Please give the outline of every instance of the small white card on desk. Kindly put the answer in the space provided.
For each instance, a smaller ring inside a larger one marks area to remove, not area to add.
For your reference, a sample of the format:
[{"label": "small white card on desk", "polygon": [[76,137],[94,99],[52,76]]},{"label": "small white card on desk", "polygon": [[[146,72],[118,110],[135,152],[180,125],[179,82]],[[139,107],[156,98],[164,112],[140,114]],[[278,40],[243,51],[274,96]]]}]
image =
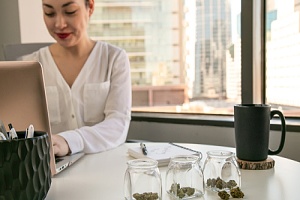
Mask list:
[{"label": "small white card on desk", "polygon": [[128,154],[133,157],[136,158],[148,158],[153,159],[158,161],[158,166],[165,166],[169,164],[170,160],[170,158],[179,155],[198,155],[202,153],[176,144],[170,143],[163,143],[159,144],[147,145],[147,155],[144,155],[139,143],[137,143],[136,146],[128,149]]}]

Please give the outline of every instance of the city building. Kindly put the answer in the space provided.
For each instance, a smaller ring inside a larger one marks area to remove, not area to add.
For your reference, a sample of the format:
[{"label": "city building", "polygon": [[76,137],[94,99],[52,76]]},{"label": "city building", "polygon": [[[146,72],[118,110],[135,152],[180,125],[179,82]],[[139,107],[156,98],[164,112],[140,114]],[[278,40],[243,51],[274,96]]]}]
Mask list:
[{"label": "city building", "polygon": [[187,90],[185,83],[185,53],[183,36],[184,24],[182,23],[183,9],[183,0],[148,0],[144,1],[124,0],[96,0],[96,7],[89,26],[89,33],[94,39],[105,41],[123,48],[127,51],[131,65],[131,74],[133,90],[133,106],[177,105],[188,101]]},{"label": "city building", "polygon": [[196,31],[195,54],[195,77],[193,95],[193,99],[226,99],[226,52],[232,43],[231,30],[231,13],[230,0],[196,0]]},{"label": "city building", "polygon": [[[266,93],[267,101],[272,104],[276,104],[282,106],[292,106],[299,107],[300,103],[300,93],[298,91],[300,87],[300,58],[300,24],[299,1],[277,1],[277,16],[275,20],[272,20],[270,27],[270,34],[266,49]],[[299,112],[294,109],[294,112]],[[270,10],[271,13],[275,11]]]}]

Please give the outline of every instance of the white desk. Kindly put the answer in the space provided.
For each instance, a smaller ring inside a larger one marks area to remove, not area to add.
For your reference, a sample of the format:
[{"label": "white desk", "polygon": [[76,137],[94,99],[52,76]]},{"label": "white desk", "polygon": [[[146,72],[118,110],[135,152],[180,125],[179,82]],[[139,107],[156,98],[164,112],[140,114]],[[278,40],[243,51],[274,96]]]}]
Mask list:
[{"label": "white desk", "polygon": [[[137,143],[127,143],[117,148],[103,153],[87,155],[66,170],[55,176],[52,180],[51,187],[45,200],[124,200],[123,189],[124,175],[127,168],[126,162],[132,158],[126,154],[129,146],[140,145]],[[241,188],[245,195],[244,200],[296,200],[300,199],[299,195],[300,167],[300,163],[292,160],[276,156],[271,156],[275,161],[275,165],[274,169],[266,170],[241,170],[242,174],[242,184]],[[202,163],[206,157],[206,152],[210,150],[228,150],[235,152],[234,148],[206,145],[184,144],[184,146],[201,151],[204,157]],[[165,184],[165,174],[167,167],[159,167],[162,177],[163,195],[163,200],[170,200],[165,191],[164,182]],[[206,191],[204,197],[196,199],[217,200],[221,200],[216,193]]]}]

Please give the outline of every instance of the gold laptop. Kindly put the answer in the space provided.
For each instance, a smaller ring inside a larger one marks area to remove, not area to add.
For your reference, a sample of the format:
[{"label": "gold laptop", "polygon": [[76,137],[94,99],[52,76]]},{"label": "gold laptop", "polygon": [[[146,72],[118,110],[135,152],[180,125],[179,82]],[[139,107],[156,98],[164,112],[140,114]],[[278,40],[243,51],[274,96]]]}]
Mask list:
[{"label": "gold laptop", "polygon": [[[34,124],[34,130],[47,132],[49,135],[49,142],[51,145],[51,129],[49,119],[46,97],[44,80],[43,75],[43,71],[40,63],[35,61],[0,61],[0,120],[2,120],[5,126],[11,122],[17,131],[24,131],[30,124]],[[76,154],[71,156],[60,157],[60,162],[56,163],[52,147],[50,144],[50,162],[52,175],[55,175],[68,167],[81,157],[83,153]]]}]

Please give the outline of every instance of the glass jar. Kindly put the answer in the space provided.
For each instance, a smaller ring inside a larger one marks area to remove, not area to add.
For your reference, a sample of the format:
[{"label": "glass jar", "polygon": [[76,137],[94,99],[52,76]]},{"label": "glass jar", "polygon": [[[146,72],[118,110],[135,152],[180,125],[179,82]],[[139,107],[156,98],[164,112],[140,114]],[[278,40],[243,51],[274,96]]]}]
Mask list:
[{"label": "glass jar", "polygon": [[128,167],[125,173],[124,186],[125,200],[137,200],[141,199],[146,200],[162,200],[162,189],[161,176],[158,167],[158,162],[154,160],[148,159],[134,159],[136,160],[131,160],[127,162]]},{"label": "glass jar", "polygon": [[200,160],[199,156],[193,155],[187,156],[176,156],[171,158],[166,174],[166,185],[165,185],[167,193],[174,199],[190,199],[195,197],[199,197],[204,195],[204,179],[200,164]]},{"label": "glass jar", "polygon": [[215,150],[213,151],[208,151],[207,153],[207,157],[204,164],[204,180],[206,188],[217,192],[217,191],[221,191],[223,190],[228,191],[232,188],[239,187],[241,187],[241,173],[238,166],[234,153],[229,151]]}]

